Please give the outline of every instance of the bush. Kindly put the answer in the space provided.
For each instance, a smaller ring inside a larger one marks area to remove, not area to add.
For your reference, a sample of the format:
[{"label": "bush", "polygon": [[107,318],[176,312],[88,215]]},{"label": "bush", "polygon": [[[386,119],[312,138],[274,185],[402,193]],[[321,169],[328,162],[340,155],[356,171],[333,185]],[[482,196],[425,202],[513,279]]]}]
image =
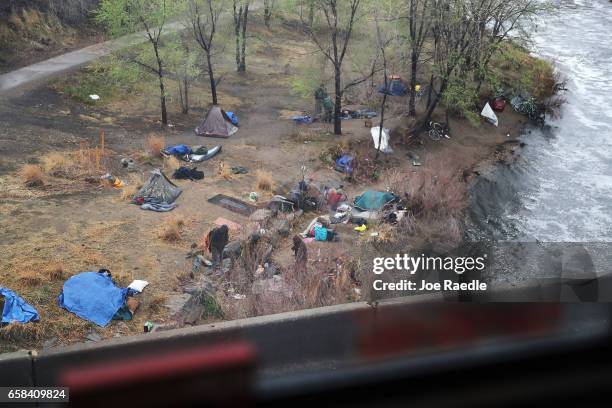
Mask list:
[{"label": "bush", "polygon": [[36,165],[28,164],[22,167],[19,174],[22,180],[28,187],[32,187],[39,186],[43,185],[43,172],[40,166]]},{"label": "bush", "polygon": [[159,236],[163,240],[169,242],[175,242],[181,239],[182,230],[184,226],[184,221],[179,218],[170,218],[163,223],[161,229]]},{"label": "bush", "polygon": [[165,138],[161,136],[154,135],[150,135],[146,141],[146,149],[148,153],[152,156],[157,157],[163,157],[161,152],[163,148],[164,150],[165,144]]},{"label": "bush", "polygon": [[273,188],[274,183],[271,174],[265,171],[261,170],[257,170],[256,175],[256,188],[261,191],[271,191]]}]

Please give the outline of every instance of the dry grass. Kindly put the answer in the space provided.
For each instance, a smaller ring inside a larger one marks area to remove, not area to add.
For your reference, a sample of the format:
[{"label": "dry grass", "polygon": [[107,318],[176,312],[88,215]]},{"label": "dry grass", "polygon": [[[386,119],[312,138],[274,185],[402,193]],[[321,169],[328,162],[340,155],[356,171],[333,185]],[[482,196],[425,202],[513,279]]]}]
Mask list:
[{"label": "dry grass", "polygon": [[46,173],[52,175],[57,175],[61,174],[65,172],[68,165],[69,159],[65,155],[58,152],[52,152],[44,157],[43,162],[43,168]]},{"label": "dry grass", "polygon": [[148,303],[148,311],[151,313],[159,313],[162,309],[167,300],[167,297],[165,296],[156,295],[151,297]]},{"label": "dry grass", "polygon": [[162,155],[161,151],[165,146],[165,138],[161,136],[155,135],[150,135],[146,140],[146,149],[148,153],[152,156],[157,157],[161,157]]},{"label": "dry grass", "polygon": [[127,183],[122,189],[121,194],[121,200],[131,201],[136,193],[141,189],[144,184],[143,176],[141,174],[137,175],[132,173],[128,178]]},{"label": "dry grass", "polygon": [[181,162],[174,156],[170,156],[168,157],[164,157],[164,168],[167,172],[171,173],[178,169],[181,165]]},{"label": "dry grass", "polygon": [[48,279],[56,281],[62,281],[64,277],[64,264],[60,261],[56,261],[58,262],[53,262],[47,265],[45,269],[45,273],[48,278]]},{"label": "dry grass", "polygon": [[173,217],[167,220],[162,224],[160,234],[159,232],[159,237],[163,240],[167,242],[175,242],[181,240],[182,231],[184,227],[184,221],[180,218]]},{"label": "dry grass", "polygon": [[43,172],[40,166],[36,165],[28,164],[22,167],[19,173],[19,176],[26,186],[38,186],[43,185]]},{"label": "dry grass", "polygon": [[34,287],[40,285],[42,282],[42,278],[39,274],[32,270],[24,270],[19,273],[17,277],[19,283],[24,286],[29,287]]},{"label": "dry grass", "polygon": [[230,167],[224,162],[222,160],[219,165],[218,176],[226,180],[232,180],[234,176],[232,172]]},{"label": "dry grass", "polygon": [[272,191],[274,186],[274,182],[272,176],[269,172],[262,170],[256,170],[256,189],[262,191]]}]

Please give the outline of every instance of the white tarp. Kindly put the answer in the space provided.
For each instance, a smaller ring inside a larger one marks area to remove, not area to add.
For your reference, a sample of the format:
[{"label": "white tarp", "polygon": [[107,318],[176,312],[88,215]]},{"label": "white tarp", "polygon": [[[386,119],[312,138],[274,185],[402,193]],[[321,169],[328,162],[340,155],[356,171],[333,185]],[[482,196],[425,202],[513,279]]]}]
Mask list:
[{"label": "white tarp", "polygon": [[[392,153],[393,151],[390,145],[389,140],[390,140],[389,133],[389,128],[383,128],[382,134],[380,151],[384,153]],[[380,127],[376,126],[371,128],[371,133],[373,140],[375,149],[378,150],[378,146],[380,134]]]},{"label": "white tarp", "polygon": [[491,107],[487,101],[481,113],[481,115],[491,123],[496,126],[498,126],[498,119],[496,115]]}]

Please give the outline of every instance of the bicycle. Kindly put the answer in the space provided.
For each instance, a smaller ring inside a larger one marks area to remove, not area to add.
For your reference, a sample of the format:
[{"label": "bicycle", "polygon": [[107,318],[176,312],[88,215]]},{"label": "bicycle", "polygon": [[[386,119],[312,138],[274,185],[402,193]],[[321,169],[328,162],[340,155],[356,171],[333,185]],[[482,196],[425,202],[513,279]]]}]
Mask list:
[{"label": "bicycle", "polygon": [[431,121],[429,124],[429,128],[428,135],[432,141],[438,141],[440,140],[444,137],[448,137],[447,134],[447,130],[446,126],[443,126],[442,124]]}]

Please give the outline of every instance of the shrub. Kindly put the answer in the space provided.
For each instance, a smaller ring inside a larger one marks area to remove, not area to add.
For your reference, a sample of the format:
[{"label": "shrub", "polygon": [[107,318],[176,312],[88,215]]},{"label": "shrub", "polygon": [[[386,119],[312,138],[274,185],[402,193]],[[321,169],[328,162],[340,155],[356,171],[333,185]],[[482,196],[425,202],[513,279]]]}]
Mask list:
[{"label": "shrub", "polygon": [[271,191],[273,188],[274,183],[271,174],[265,171],[261,170],[257,170],[256,175],[256,187],[258,190],[265,191]]},{"label": "shrub", "polygon": [[43,185],[43,172],[40,166],[36,165],[28,164],[22,167],[19,174],[23,182],[29,187],[39,186]]},{"label": "shrub", "polygon": [[63,154],[57,152],[53,152],[45,156],[43,160],[43,168],[46,174],[55,175],[65,172],[67,166],[68,160]]},{"label": "shrub", "polygon": [[163,240],[169,242],[175,242],[181,239],[182,230],[184,226],[184,221],[179,218],[170,218],[163,223],[161,229],[159,237]]},{"label": "shrub", "polygon": [[161,151],[165,146],[165,138],[161,136],[154,135],[150,135],[147,139],[146,144],[146,148],[148,153],[152,156],[156,156],[161,157],[162,155]]}]

